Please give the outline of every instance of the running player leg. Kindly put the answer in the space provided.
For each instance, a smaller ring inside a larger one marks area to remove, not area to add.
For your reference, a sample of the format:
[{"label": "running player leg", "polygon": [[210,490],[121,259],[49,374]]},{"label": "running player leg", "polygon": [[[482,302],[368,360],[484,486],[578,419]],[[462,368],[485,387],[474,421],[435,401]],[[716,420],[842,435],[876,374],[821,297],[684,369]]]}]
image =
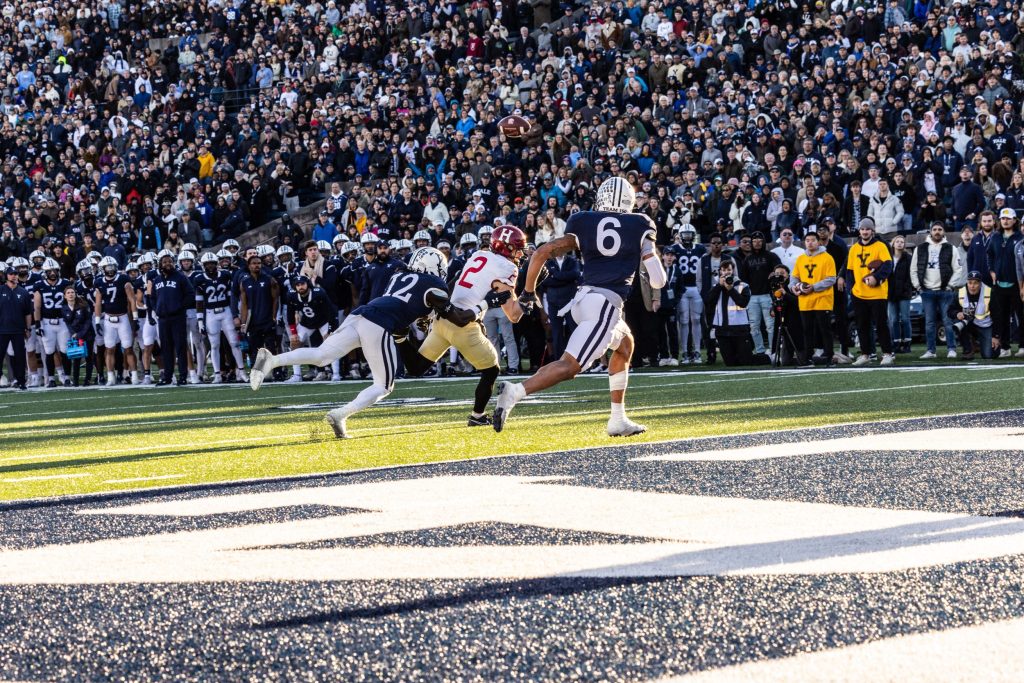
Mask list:
[{"label": "running player leg", "polygon": [[646,427],[630,420],[625,413],[625,395],[628,383],[628,377],[629,365],[634,346],[633,337],[624,322],[620,321],[614,329],[611,342],[611,347],[613,351],[608,367],[611,410],[610,418],[607,427],[608,436],[630,436],[646,432]]},{"label": "running player leg", "polygon": [[578,325],[570,337],[562,358],[540,368],[538,372],[522,383],[501,383],[493,420],[495,431],[501,431],[513,407],[526,396],[551,387],[574,377],[585,367],[604,354],[612,338],[612,331],[621,319],[621,308],[614,305],[600,293],[590,293],[574,303],[571,312]]},{"label": "running player leg", "polygon": [[359,316],[351,316],[357,320],[353,326],[358,336],[358,342],[368,362],[373,383],[360,392],[351,402],[329,412],[325,418],[333,430],[337,438],[348,438],[346,422],[348,417],[357,412],[371,406],[391,393],[398,370],[398,352],[391,333],[378,325]]}]

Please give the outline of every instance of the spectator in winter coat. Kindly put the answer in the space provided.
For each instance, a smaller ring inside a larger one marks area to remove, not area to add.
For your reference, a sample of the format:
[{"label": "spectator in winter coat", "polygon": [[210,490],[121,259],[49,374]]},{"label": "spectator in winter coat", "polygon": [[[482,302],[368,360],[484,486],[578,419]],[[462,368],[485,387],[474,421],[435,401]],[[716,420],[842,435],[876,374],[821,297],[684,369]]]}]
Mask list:
[{"label": "spectator in winter coat", "polygon": [[[1021,321],[1021,298],[1014,252],[1023,238],[1018,229],[1016,214],[1013,209],[1002,209],[999,218],[1001,231],[993,235],[988,246],[988,268],[993,285],[991,296],[992,300],[994,327],[993,337],[999,340],[1000,348],[1000,357],[1009,357],[1011,353],[1011,333],[1010,320],[1015,313]],[[1024,324],[1018,330],[1018,343],[1024,331]]]},{"label": "spectator in winter coat", "polygon": [[869,200],[868,216],[874,220],[875,230],[879,235],[887,235],[896,233],[902,226],[904,215],[904,208],[899,198],[892,194],[887,180],[881,178],[878,182],[878,194]]},{"label": "spectator in winter coat", "polygon": [[914,289],[910,274],[912,251],[906,250],[906,238],[898,234],[891,241],[893,271],[888,280],[889,287],[888,296],[888,318],[891,336],[896,353],[909,353],[912,335],[910,316],[910,303],[914,293]]},{"label": "spectator in winter coat", "polygon": [[941,322],[945,325],[948,358],[956,358],[956,342],[955,333],[946,312],[952,300],[955,289],[962,285],[964,280],[963,265],[958,252],[946,239],[944,225],[937,222],[931,228],[928,239],[916,248],[911,265],[911,278],[915,289],[920,290],[925,313],[926,337],[927,350],[922,359],[936,358],[937,326]]},{"label": "spectator in winter coat", "polygon": [[964,166],[959,169],[961,182],[952,189],[952,198],[951,207],[954,223],[953,229],[958,232],[964,224],[969,224],[973,227],[977,226],[978,216],[986,206],[984,195],[981,187],[972,181],[970,167]]},{"label": "spectator in winter coat", "polygon": [[[747,309],[751,336],[754,346],[754,354],[764,354],[773,348],[773,326],[771,322],[771,297],[768,285],[768,278],[780,262],[777,256],[766,249],[765,236],[761,231],[750,233],[751,241],[751,251],[739,265],[739,277],[749,285],[750,297]],[[763,323],[767,332],[767,347],[761,329]]]}]

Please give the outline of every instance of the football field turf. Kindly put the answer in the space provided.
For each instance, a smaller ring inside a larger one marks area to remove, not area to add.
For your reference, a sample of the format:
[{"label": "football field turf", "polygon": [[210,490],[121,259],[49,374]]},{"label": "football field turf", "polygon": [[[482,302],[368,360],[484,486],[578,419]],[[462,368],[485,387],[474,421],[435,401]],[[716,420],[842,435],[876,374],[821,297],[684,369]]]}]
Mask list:
[{"label": "football field turf", "polygon": [[[585,375],[520,403],[501,435],[488,428],[465,427],[476,378],[400,381],[386,401],[349,419],[350,440],[336,441],[322,418],[327,410],[354,397],[367,383],[267,385],[257,394],[243,386],[69,390],[0,393],[0,499],[6,500],[212,482],[221,482],[501,455],[559,451],[624,443],[603,434],[608,414],[607,376]],[[1024,391],[1024,367],[1002,366],[786,371],[637,373],[631,377],[627,403],[629,414],[650,430],[631,442],[658,441],[947,414],[1021,408]]]}]

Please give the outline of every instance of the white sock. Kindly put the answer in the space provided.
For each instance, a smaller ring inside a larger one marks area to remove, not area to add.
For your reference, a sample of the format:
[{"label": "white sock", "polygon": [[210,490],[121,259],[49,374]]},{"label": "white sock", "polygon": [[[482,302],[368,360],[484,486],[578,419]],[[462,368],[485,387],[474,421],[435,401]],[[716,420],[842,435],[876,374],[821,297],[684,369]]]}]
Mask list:
[{"label": "white sock", "polygon": [[616,403],[612,402],[611,405],[611,418],[614,420],[621,420],[625,419],[624,403]]}]

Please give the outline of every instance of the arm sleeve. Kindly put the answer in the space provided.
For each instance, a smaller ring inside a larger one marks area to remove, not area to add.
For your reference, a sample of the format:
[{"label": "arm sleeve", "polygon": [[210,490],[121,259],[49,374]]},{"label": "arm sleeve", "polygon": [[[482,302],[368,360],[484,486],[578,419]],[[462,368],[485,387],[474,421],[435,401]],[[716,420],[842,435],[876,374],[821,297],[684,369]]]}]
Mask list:
[{"label": "arm sleeve", "polygon": [[641,250],[642,257],[641,262],[648,274],[651,286],[656,289],[660,289],[664,287],[667,281],[667,276],[663,267],[658,257],[654,242],[650,235],[646,235],[643,242]]}]

